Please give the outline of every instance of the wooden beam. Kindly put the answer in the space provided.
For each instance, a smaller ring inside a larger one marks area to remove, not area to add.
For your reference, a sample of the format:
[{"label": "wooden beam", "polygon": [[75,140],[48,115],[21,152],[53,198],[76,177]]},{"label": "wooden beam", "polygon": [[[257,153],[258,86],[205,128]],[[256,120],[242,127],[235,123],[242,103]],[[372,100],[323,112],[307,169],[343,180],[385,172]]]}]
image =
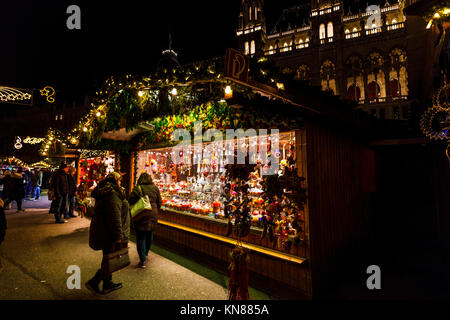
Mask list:
[{"label": "wooden beam", "polygon": [[[306,260],[306,259],[287,254],[266,248],[256,245],[240,241],[240,243],[244,248],[273,257],[283,260],[298,264],[303,264]],[[230,238],[218,235],[208,232],[199,230],[163,220],[159,220],[158,223],[167,226],[205,237],[219,241],[234,245],[236,246],[237,240]]]}]

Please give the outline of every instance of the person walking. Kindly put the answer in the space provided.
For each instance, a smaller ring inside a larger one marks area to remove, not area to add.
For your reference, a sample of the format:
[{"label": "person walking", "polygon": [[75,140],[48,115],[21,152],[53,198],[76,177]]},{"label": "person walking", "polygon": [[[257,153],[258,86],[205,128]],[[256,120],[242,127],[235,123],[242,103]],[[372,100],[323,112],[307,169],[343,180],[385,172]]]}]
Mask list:
[{"label": "person walking", "polygon": [[62,163],[59,168],[54,174],[52,178],[52,185],[54,193],[55,201],[54,211],[55,217],[55,223],[59,224],[68,222],[65,220],[60,219],[63,215],[66,219],[67,213],[67,208],[66,210],[68,199],[69,189],[68,176],[67,171],[68,173],[68,167],[66,163]]},{"label": "person walking", "polygon": [[24,172],[23,171],[23,176],[25,180],[25,198],[28,200],[32,200],[33,192],[33,185],[34,177],[33,172],[26,168]]},{"label": "person walking", "polygon": [[153,182],[152,178],[148,173],[144,172],[140,176],[137,183],[129,197],[130,206],[134,205],[141,197],[147,195],[149,199],[153,210],[146,210],[133,219],[134,227],[136,231],[137,245],[137,249],[140,260],[138,266],[142,268],[146,268],[147,262],[147,257],[150,250],[153,239],[153,233],[157,225],[159,213],[162,204],[160,192],[157,186]]},{"label": "person walking", "polygon": [[[89,234],[89,246],[94,250],[102,250],[103,255],[113,252],[118,248],[127,248],[130,232],[130,218],[129,205],[126,199],[124,189],[120,186],[121,176],[118,172],[112,172],[102,181],[97,186],[90,195],[95,199],[95,212],[91,222]],[[112,279],[112,275],[100,268],[93,277],[84,285],[91,291],[98,294],[107,294],[122,287],[122,283],[113,283]],[[99,287],[101,282],[103,282],[102,291]]]},{"label": "person walking", "polygon": [[40,199],[40,191],[42,184],[42,171],[38,170],[40,169],[35,169],[33,173],[33,189],[32,198],[36,201]]},{"label": "person walking", "polygon": [[74,209],[76,200],[76,193],[77,189],[75,180],[74,175],[76,171],[76,170],[73,166],[69,167],[68,176],[69,193],[68,194],[68,217],[71,218],[77,217],[74,213]]},{"label": "person walking", "polygon": [[[6,234],[7,224],[4,209],[4,203],[2,199],[0,199],[0,246],[4,239]],[[0,259],[0,272],[3,268],[3,266]]]},{"label": "person walking", "polygon": [[22,209],[22,203],[25,196],[24,179],[21,168],[16,172],[14,172],[10,175],[6,176],[3,180],[4,185],[5,189],[4,200],[4,208],[7,208],[12,201],[16,201],[17,205],[17,213],[26,211]]}]

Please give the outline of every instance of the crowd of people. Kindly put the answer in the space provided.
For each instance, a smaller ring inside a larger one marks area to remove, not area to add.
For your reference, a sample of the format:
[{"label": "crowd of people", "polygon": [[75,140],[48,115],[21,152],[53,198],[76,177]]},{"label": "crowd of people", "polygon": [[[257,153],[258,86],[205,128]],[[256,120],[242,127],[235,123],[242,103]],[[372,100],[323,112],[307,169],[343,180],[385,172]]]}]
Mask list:
[{"label": "crowd of people", "polygon": [[[137,248],[139,259],[138,267],[146,269],[148,254],[152,245],[153,233],[157,225],[159,213],[162,202],[159,189],[153,182],[151,176],[145,172],[140,175],[136,186],[128,198],[121,184],[122,175],[116,172],[111,172],[103,180],[99,181],[96,187],[92,190],[91,195],[95,200],[94,215],[92,216],[89,234],[89,246],[95,250],[101,250],[104,256],[123,248],[128,248],[131,226],[133,226],[136,232]],[[38,200],[40,196],[40,189],[44,182],[48,187],[48,198],[52,201],[49,212],[55,215],[55,223],[60,224],[67,222],[67,218],[76,217],[74,208],[76,202],[77,188],[74,168],[62,163],[46,182],[40,170],[12,171],[6,170],[0,180],[0,184],[3,188],[0,200],[0,244],[5,237],[6,223],[4,209],[13,201],[17,202],[17,212],[22,212],[22,200],[27,197],[31,200]],[[95,293],[100,295],[109,293],[122,287],[122,283],[112,283],[112,272],[106,271],[102,262],[102,266],[90,280],[86,283],[86,287]],[[131,216],[130,207],[137,203],[139,199],[146,196],[150,199],[152,210],[143,210],[138,219]]]},{"label": "crowd of people", "polygon": [[8,209],[11,202],[15,201],[17,205],[17,212],[21,212],[26,211],[22,208],[23,200],[25,199],[33,201],[39,200],[41,195],[41,188],[43,184],[44,173],[38,168],[34,169],[25,169],[19,168],[17,169],[0,171],[0,197],[3,201],[3,207]]}]

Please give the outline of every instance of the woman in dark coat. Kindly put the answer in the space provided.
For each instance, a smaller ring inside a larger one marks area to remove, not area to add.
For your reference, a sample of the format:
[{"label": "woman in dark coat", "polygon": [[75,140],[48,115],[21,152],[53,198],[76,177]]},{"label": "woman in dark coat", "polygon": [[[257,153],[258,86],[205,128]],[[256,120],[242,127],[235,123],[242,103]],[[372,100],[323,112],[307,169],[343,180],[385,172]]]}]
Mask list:
[{"label": "woman in dark coat", "polygon": [[155,230],[157,223],[162,201],[159,189],[153,182],[151,176],[144,171],[139,178],[136,186],[131,193],[129,198],[130,206],[135,204],[142,196],[148,195],[153,210],[146,210],[133,219],[134,227],[136,231],[137,244],[137,248],[140,260],[138,267],[144,268],[146,267],[147,257],[150,250],[153,238],[153,231]]},{"label": "woman in dark coat", "polygon": [[[91,221],[89,239],[89,244],[92,249],[97,250],[102,250],[104,254],[110,253],[121,247],[126,248],[128,245],[130,230],[130,216],[128,203],[123,190],[120,186],[121,174],[114,172],[108,175],[105,180],[101,181],[91,194],[95,201],[95,213]],[[107,274],[100,268],[92,279],[86,283],[86,287],[96,293],[108,293],[121,288],[121,283],[116,284],[112,282],[112,274]],[[99,285],[103,280],[103,291],[100,291]]]},{"label": "woman in dark coat", "polygon": [[3,198],[4,200],[4,208],[7,208],[12,201],[16,201],[17,205],[17,212],[26,211],[22,209],[22,201],[25,196],[24,179],[21,173],[21,169],[17,173],[13,173],[10,175],[5,175],[5,178],[3,178],[4,190]]}]

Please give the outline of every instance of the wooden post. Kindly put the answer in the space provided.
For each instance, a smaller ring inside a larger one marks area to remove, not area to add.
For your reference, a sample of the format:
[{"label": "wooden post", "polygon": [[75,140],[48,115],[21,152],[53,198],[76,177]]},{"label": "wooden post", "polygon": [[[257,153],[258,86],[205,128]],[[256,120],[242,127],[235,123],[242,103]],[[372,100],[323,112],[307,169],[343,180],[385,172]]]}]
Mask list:
[{"label": "wooden post", "polygon": [[[302,185],[306,190],[307,197],[306,202],[304,206],[304,216],[305,220],[304,227],[306,247],[305,254],[306,252],[306,259],[311,260],[312,254],[311,256],[310,233],[310,221],[309,217],[308,196],[308,185],[307,164],[306,135],[307,133],[305,128],[300,130],[295,130],[295,141],[296,159],[296,163],[298,170],[298,174],[306,179]],[[308,268],[305,274],[306,287],[310,296],[312,295],[311,263],[310,260],[308,263]]]},{"label": "wooden post", "polygon": [[130,194],[134,186],[135,180],[134,182],[134,178],[135,164],[134,166],[135,161],[135,157],[134,152],[131,152],[130,155],[130,172],[129,170],[130,177],[129,182],[130,180],[129,189],[129,194]]}]

